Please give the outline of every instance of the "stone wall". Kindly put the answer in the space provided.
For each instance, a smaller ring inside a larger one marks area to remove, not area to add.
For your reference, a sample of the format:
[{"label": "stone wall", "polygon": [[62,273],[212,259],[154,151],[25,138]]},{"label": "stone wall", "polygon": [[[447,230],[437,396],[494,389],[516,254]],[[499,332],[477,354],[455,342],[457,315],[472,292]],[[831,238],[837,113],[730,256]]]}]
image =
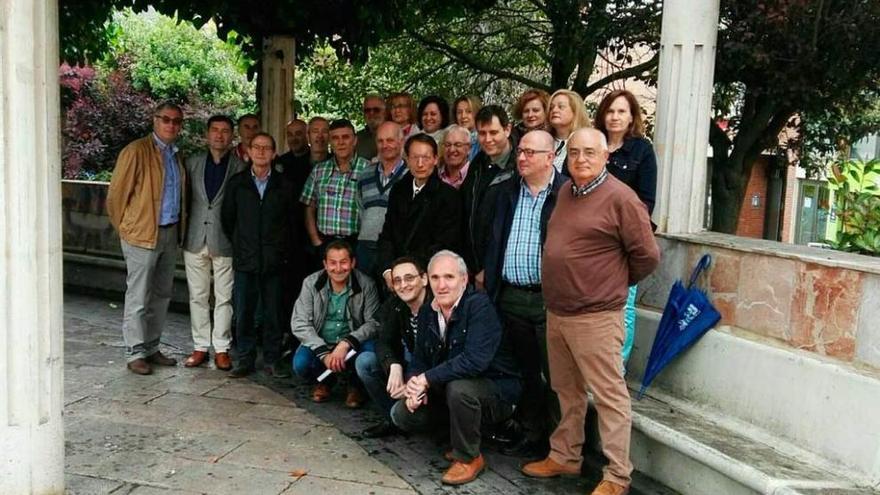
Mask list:
[{"label": "stone wall", "polygon": [[715,263],[704,280],[713,302],[722,315],[721,325],[775,341],[791,348],[804,350],[851,364],[880,368],[880,306],[880,259],[865,256],[714,233],[703,233],[692,235],[662,235],[659,239],[663,256],[661,267],[640,286],[639,304],[662,310],[674,279],[687,277],[701,255],[711,253]]}]

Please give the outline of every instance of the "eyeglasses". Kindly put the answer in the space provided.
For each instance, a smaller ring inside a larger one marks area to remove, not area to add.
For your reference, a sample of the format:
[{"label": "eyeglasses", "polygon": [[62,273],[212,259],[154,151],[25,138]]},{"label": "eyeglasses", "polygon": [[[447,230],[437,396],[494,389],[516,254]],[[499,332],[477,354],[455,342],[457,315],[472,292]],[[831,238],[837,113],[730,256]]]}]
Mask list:
[{"label": "eyeglasses", "polygon": [[270,145],[255,145],[253,144],[249,147],[253,150],[260,151],[273,151],[274,147]]},{"label": "eyeglasses", "polygon": [[415,163],[428,162],[436,158],[432,155],[420,155],[416,156],[412,155],[407,156],[407,161],[411,163]]},{"label": "eyeglasses", "polygon": [[542,153],[551,153],[551,150],[537,150],[525,148],[519,148],[519,146],[516,150],[516,156],[523,154],[529,159],[533,158],[535,154]]},{"label": "eyeglasses", "polygon": [[363,110],[364,113],[378,113],[383,111],[383,107],[364,107]]},{"label": "eyeglasses", "polygon": [[582,157],[590,160],[595,158],[600,154],[594,149],[589,148],[581,149],[574,148],[568,150],[568,157],[577,160]]},{"label": "eyeglasses", "polygon": [[408,104],[394,104],[390,106],[392,107],[390,108],[397,110],[402,109],[406,109],[410,107],[410,105]]},{"label": "eyeglasses", "polygon": [[468,142],[466,143],[464,142],[460,142],[456,143],[450,142],[445,142],[443,145],[445,149],[451,149],[453,148],[461,150],[469,147],[472,145]]},{"label": "eyeglasses", "polygon": [[174,118],[164,115],[156,115],[155,118],[160,120],[164,124],[172,124],[176,126],[182,125],[183,119],[181,118]]},{"label": "eyeglasses", "polygon": [[412,274],[408,274],[401,277],[394,277],[392,280],[392,286],[399,286],[405,283],[410,284],[420,277]]}]

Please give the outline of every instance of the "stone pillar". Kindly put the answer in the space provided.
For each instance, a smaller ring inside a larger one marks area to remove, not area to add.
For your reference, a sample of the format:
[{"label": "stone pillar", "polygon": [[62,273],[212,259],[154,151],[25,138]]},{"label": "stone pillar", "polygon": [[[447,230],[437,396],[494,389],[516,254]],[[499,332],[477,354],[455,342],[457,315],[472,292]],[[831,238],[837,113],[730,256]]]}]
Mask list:
[{"label": "stone pillar", "polygon": [[62,270],[60,166],[58,50],[58,14],[56,1],[0,0],[0,206],[0,387],[0,494],[62,494],[64,490],[63,385]]},{"label": "stone pillar", "polygon": [[707,155],[717,31],[719,19],[719,0],[664,0],[663,7],[655,132],[654,143],[658,161],[658,183],[657,206],[654,213],[659,232],[674,233],[694,233],[704,230],[707,177]]},{"label": "stone pillar", "polygon": [[285,139],[286,123],[293,118],[294,78],[294,59],[295,41],[293,37],[287,36],[272,36],[264,39],[262,64],[260,106],[261,126],[264,131],[269,133],[276,139],[278,152],[282,153],[286,148]]}]

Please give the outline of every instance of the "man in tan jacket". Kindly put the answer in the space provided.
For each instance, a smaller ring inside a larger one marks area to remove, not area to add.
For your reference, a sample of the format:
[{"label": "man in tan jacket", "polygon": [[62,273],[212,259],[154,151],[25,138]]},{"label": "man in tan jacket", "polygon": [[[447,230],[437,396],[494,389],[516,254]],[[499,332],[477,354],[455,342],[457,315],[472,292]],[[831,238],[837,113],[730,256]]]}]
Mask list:
[{"label": "man in tan jacket", "polygon": [[134,373],[142,375],[152,374],[151,364],[170,366],[176,365],[176,361],[161,354],[158,348],[170,300],[179,238],[185,230],[185,172],[174,144],[181,130],[183,113],[179,106],[167,102],[159,105],[153,114],[153,131],[150,135],[132,142],[121,151],[114,170],[107,197],[107,210],[112,224],[119,234],[127,271],[126,289],[123,319],[123,335],[126,347],[127,368]]}]

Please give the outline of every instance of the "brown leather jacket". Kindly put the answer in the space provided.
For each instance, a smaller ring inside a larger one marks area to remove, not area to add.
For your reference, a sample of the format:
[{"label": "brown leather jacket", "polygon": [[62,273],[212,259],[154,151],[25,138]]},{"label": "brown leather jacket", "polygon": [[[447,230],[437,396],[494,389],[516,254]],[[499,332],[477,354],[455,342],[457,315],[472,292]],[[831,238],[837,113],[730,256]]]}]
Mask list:
[{"label": "brown leather jacket", "polygon": [[[164,168],[161,154],[152,133],[129,144],[121,151],[114,169],[107,196],[106,206],[111,223],[124,241],[131,245],[149,249],[156,247],[164,181]],[[186,230],[186,180],[185,169],[178,154],[177,161],[180,179],[181,197],[180,220],[178,227],[181,241]]]}]

